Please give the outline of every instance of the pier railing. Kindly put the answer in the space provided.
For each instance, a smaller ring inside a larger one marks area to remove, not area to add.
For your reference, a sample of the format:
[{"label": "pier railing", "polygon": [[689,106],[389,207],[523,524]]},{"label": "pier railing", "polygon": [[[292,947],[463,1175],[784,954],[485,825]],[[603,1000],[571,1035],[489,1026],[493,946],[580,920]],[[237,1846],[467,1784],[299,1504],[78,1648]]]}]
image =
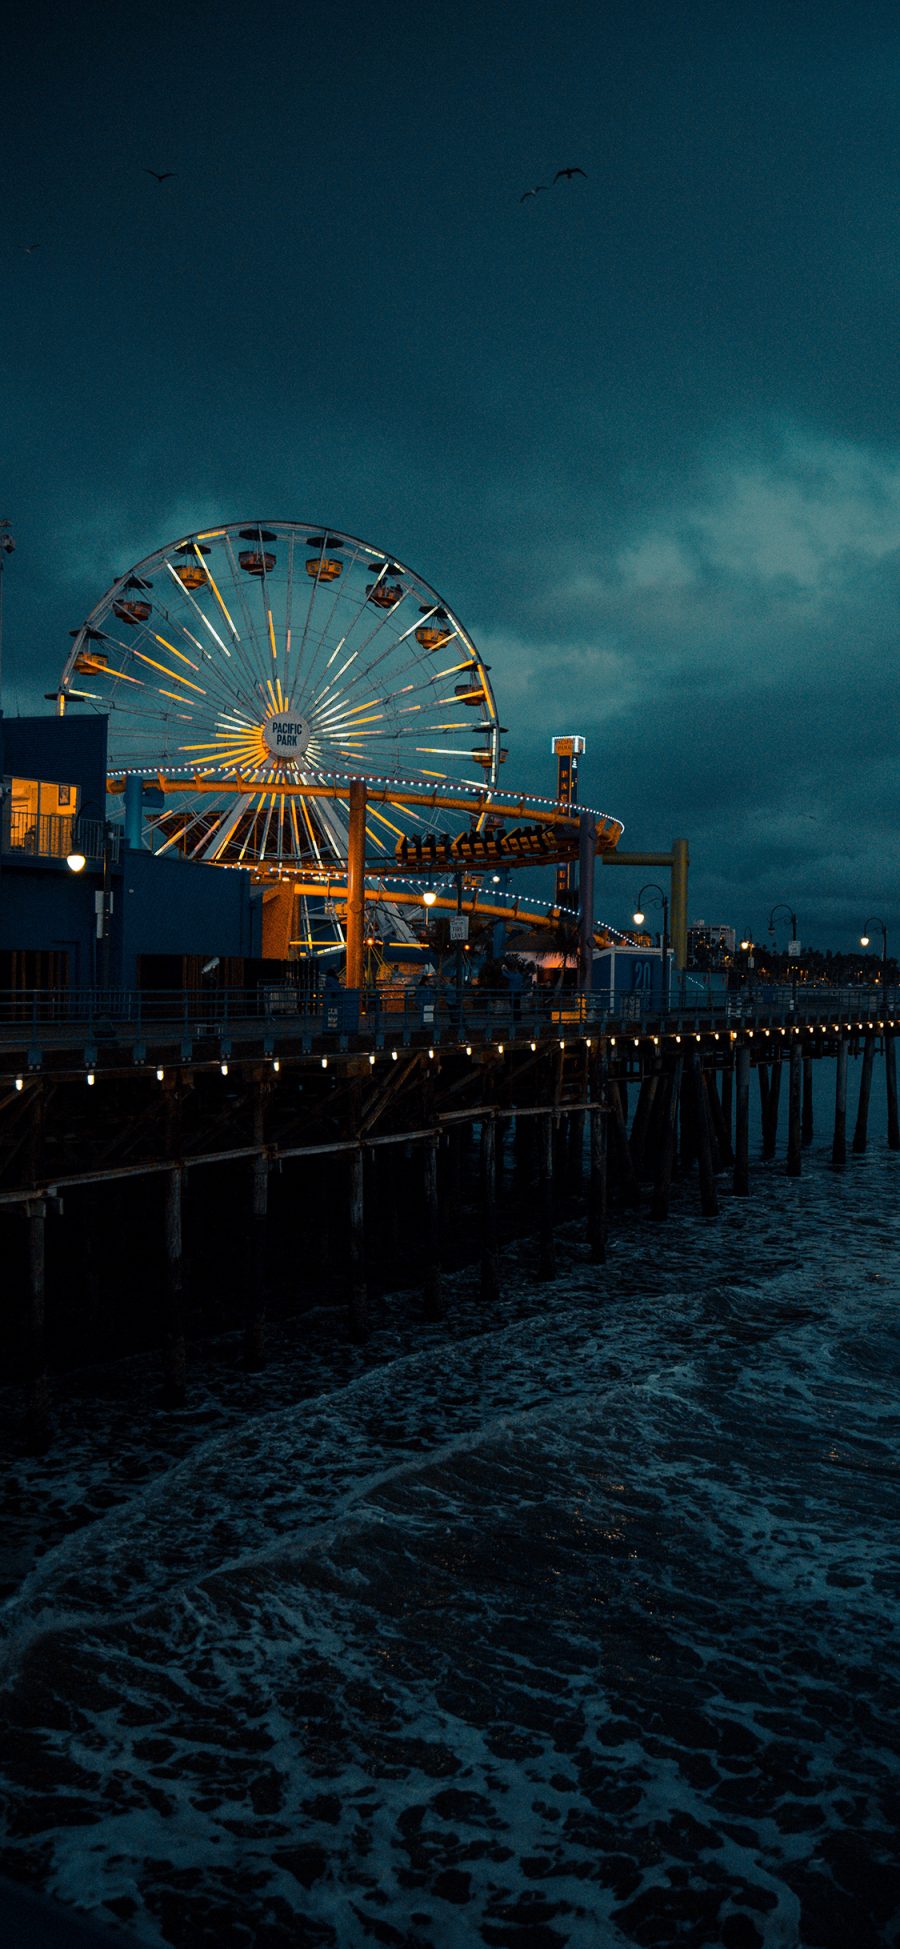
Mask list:
[{"label": "pier railing", "polygon": [[329,989],[313,997],[291,984],[263,984],[255,988],[202,991],[120,989],[0,990],[0,1059],[18,1059],[24,1050],[29,1066],[40,1066],[46,1053],[105,1047],[126,1051],[126,1060],[143,1061],[151,1048],[175,1045],[182,1060],[204,1060],[260,1044],[267,1055],[290,1045],[301,1053],[321,1044],[346,1048],[422,1043],[522,1041],[557,1034],[661,1029],[673,1033],[686,1024],[731,1027],[820,1019],[829,1012],[869,1026],[900,1008],[900,993],[872,988],[833,988],[779,985],[725,995],[697,980],[674,997],[668,1009],[639,994],[610,1001],[607,994],[537,987],[520,991],[468,985],[461,990],[428,982],[360,990]]}]

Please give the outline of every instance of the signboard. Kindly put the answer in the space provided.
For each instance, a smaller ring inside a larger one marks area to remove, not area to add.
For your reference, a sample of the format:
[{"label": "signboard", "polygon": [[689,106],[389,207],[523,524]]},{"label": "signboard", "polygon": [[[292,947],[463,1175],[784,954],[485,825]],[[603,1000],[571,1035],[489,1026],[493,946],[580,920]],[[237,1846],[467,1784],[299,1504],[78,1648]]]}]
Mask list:
[{"label": "signboard", "polygon": [[800,955],[801,949],[801,942],[797,939],[792,939],[788,941],[787,950],[787,954],[789,958],[794,958]]},{"label": "signboard", "polygon": [[468,939],[469,929],[469,919],[467,915],[457,915],[451,916],[449,923],[449,937],[451,941],[463,942]]},{"label": "signboard", "polygon": [[263,721],[262,730],[263,741],[268,751],[275,757],[285,762],[295,761],[303,756],[309,740],[310,731],[308,723],[302,716],[282,712],[270,716]]}]

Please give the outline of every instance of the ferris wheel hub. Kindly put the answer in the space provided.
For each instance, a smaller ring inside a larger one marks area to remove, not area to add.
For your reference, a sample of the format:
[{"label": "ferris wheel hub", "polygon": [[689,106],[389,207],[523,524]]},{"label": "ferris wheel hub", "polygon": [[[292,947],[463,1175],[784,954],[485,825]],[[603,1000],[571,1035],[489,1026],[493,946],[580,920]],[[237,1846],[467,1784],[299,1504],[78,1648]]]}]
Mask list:
[{"label": "ferris wheel hub", "polygon": [[279,713],[266,718],[261,726],[263,741],[267,750],[275,759],[289,763],[300,761],[306,752],[312,733],[310,722],[301,715],[290,713]]}]

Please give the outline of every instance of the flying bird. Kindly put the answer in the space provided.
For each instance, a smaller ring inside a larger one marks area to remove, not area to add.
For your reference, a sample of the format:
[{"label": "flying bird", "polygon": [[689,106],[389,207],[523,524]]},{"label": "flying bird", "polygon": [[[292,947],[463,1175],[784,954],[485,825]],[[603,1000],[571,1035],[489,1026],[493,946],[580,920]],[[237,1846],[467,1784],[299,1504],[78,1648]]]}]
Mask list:
[{"label": "flying bird", "polygon": [[554,176],[554,184],[562,178],[570,179],[577,175],[581,176],[587,179],[587,172],[578,166],[572,166],[559,169]]},{"label": "flying bird", "polygon": [[32,243],[34,244],[22,247],[25,254],[30,254],[41,247],[39,243]]},{"label": "flying bird", "polygon": [[174,176],[177,172],[167,172],[159,173],[152,169],[145,168],[145,173],[149,173],[160,184]]},{"label": "flying bird", "polygon": [[520,203],[536,195],[548,187],[544,185],[537,185],[527,190],[519,198]]}]

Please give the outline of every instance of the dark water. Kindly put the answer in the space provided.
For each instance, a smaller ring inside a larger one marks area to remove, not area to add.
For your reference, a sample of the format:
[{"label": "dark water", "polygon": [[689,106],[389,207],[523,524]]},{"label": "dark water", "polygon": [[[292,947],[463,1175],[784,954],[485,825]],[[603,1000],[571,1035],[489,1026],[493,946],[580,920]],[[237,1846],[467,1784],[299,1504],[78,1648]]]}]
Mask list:
[{"label": "dark water", "polygon": [[282,1330],[266,1380],[240,1375],[231,1343],[209,1348],[190,1414],[170,1419],[149,1404],[151,1367],[140,1359],[66,1387],[55,1455],[17,1465],[10,1513],[0,1793],[7,1870],[156,1944],[413,1946],[702,1945],[867,1949],[900,1942],[900,1477],[900,1159],[885,1153],[877,1100],[873,1147],[837,1179],[821,1146],[805,1156],[801,1182],[757,1167],[750,1201],[724,1200],[719,1222],[700,1220],[690,1185],[667,1226],[618,1220],[606,1269],[589,1265],[579,1225],[562,1232],[558,1280],[535,1285],[527,1246],[507,1255],[503,1303],[485,1319],[471,1274],[452,1279],[448,1324],[424,1328],[399,1300],[364,1353],[344,1347],[328,1315]]}]

